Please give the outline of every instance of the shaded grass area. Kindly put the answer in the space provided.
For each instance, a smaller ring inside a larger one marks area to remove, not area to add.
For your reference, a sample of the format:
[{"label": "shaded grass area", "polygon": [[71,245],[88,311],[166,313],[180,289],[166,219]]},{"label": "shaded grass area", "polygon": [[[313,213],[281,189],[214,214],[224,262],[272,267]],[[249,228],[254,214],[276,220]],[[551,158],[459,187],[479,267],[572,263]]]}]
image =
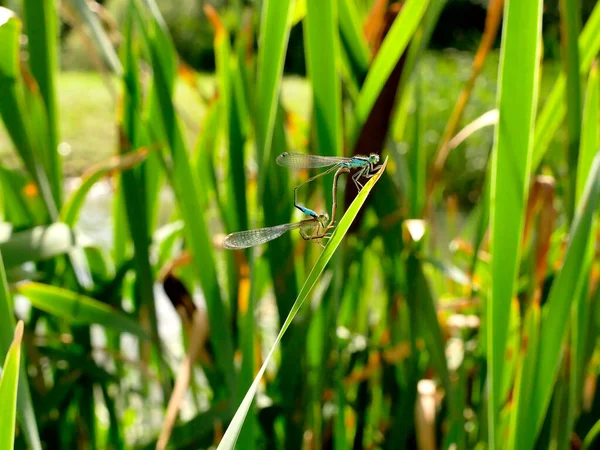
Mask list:
[{"label": "shaded grass area", "polygon": [[[60,117],[61,151],[64,155],[65,173],[69,176],[79,175],[91,164],[105,159],[115,153],[117,142],[117,116],[119,109],[120,85],[109,79],[110,89],[99,74],[91,72],[62,72],[58,80]],[[430,154],[435,151],[451,110],[470,72],[472,54],[450,50],[442,52],[428,53],[419,67],[425,102],[422,106],[422,119],[423,141]],[[492,145],[493,133],[490,128],[476,134],[454,151],[448,161],[448,172],[452,173],[453,169],[460,168],[462,175],[460,179],[448,180],[449,191],[460,191],[467,195],[472,186],[480,181],[487,154]],[[199,75],[197,89],[183,83],[177,85],[175,98],[184,123],[185,136],[191,147],[200,131],[205,109],[203,101],[214,93],[215,80],[213,75]],[[465,111],[461,126],[494,107],[498,56],[496,52],[490,56],[477,82],[470,102]],[[289,109],[307,120],[311,109],[310,87],[305,79],[298,77],[286,77],[283,82],[283,103]],[[4,166],[17,167],[19,163],[4,129],[0,124],[0,157]],[[541,105],[545,100],[544,95],[550,88],[558,72],[558,64],[545,64],[540,100]]]}]

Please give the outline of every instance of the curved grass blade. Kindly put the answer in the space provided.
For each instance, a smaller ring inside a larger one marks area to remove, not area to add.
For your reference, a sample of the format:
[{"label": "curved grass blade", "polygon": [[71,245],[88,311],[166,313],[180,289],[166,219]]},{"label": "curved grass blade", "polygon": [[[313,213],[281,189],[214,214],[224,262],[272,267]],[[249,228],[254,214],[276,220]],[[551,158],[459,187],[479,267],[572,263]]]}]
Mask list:
[{"label": "curved grass blade", "polygon": [[81,184],[65,203],[61,209],[59,216],[59,220],[72,227],[76,224],[80,212],[87,194],[94,184],[103,177],[116,171],[123,171],[135,166],[145,160],[148,153],[147,147],[121,156],[114,156],[107,160],[91,167],[81,177],[82,181]]},{"label": "curved grass blade", "polygon": [[23,322],[19,321],[14,333],[14,339],[5,360],[0,378],[0,403],[2,406],[0,409],[0,448],[10,450],[14,449],[14,440],[16,417],[16,408],[20,360],[21,341],[23,333]]},{"label": "curved grass blade", "polygon": [[492,284],[491,295],[487,309],[487,355],[489,367],[489,393],[488,412],[490,449],[494,450],[501,406],[503,402],[502,393],[507,345],[509,337],[507,326],[510,319],[511,302],[516,289],[516,278],[520,259],[522,234],[533,144],[533,130],[537,105],[542,1],[522,2],[518,0],[508,0],[505,5],[498,87],[498,99],[499,119],[494,142],[490,202],[490,225],[492,264]]},{"label": "curved grass blade", "polygon": [[593,445],[596,441],[600,441],[600,420],[598,420],[591,429],[586,436],[582,444],[581,449],[586,450],[594,448]]},{"label": "curved grass blade", "polygon": [[[17,399],[17,417],[26,442],[31,450],[41,450],[41,444],[34,410],[24,363],[22,363],[22,369],[19,373],[19,381]],[[4,354],[9,351],[12,335],[12,331],[15,326],[14,314],[12,308],[12,300],[8,288],[8,284],[2,258],[2,253],[0,250],[0,361]],[[4,401],[0,399],[0,405],[5,405]],[[3,420],[0,420],[0,427],[2,426]]]},{"label": "curved grass blade", "polygon": [[367,119],[383,87],[418,26],[429,4],[429,0],[407,0],[404,4],[400,13],[395,20],[384,41],[369,71],[357,102],[355,112],[356,117],[354,127],[352,131],[355,141]]},{"label": "curved grass blade", "polygon": [[384,171],[387,163],[387,158],[381,169],[364,187],[349,207],[337,226],[331,239],[319,257],[302,288],[271,349],[265,358],[263,364],[242,401],[220,443],[217,450],[232,450],[235,446],[238,436],[257,390],[260,381],[275,349],[314,286],[317,282],[321,274],[348,231],[369,193]]},{"label": "curved grass blade", "polygon": [[139,324],[133,319],[106,304],[87,296],[62,288],[34,282],[29,282],[18,286],[16,292],[29,299],[33,306],[70,322],[78,324],[98,324],[122,332],[127,332],[141,339],[148,340],[148,336]]}]

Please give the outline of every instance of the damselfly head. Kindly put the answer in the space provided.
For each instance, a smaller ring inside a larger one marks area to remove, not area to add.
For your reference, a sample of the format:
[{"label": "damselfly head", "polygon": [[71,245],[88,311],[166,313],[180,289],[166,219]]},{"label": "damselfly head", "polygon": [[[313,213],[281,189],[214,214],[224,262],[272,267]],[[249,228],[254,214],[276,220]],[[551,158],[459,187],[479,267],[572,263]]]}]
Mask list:
[{"label": "damselfly head", "polygon": [[379,163],[380,158],[378,154],[374,153],[371,153],[369,156],[369,163],[375,164]]},{"label": "damselfly head", "polygon": [[318,219],[319,223],[322,227],[326,227],[327,226],[329,221],[329,217],[327,213],[326,213],[318,216]]}]

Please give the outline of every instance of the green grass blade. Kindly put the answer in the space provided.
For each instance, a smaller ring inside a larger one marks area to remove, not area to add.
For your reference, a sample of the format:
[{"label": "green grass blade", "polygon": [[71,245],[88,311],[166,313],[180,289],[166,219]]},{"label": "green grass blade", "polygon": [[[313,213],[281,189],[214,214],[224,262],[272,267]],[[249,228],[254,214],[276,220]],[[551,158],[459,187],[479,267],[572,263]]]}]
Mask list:
[{"label": "green grass blade", "polygon": [[[235,88],[236,82],[240,83],[236,59],[232,58],[229,35],[214,8],[206,6],[205,10],[211,21],[215,30],[214,44],[219,95],[219,104],[221,111],[220,123],[223,124],[224,133],[226,138],[226,147],[229,151],[229,158],[225,170],[227,174],[225,202],[228,206],[222,210],[227,232],[235,231],[248,228],[247,219],[246,188],[246,181],[244,157],[244,150],[246,139],[240,114],[240,104],[246,100]],[[210,160],[200,160],[198,164],[210,164]]]},{"label": "green grass blade", "polygon": [[509,317],[511,302],[516,289],[516,278],[521,249],[521,239],[529,178],[533,138],[533,128],[537,103],[542,1],[523,2],[516,0],[507,0],[505,8],[498,86],[498,96],[499,120],[494,141],[490,205],[492,290],[487,310],[487,351],[490,374],[489,415],[489,438],[490,448],[494,448],[500,409],[505,399],[501,398],[505,356],[507,346]]},{"label": "green grass blade", "polygon": [[560,8],[563,58],[563,64],[567,82],[566,89],[567,121],[567,158],[569,178],[567,186],[566,206],[569,218],[573,217],[575,206],[575,196],[577,172],[577,165],[582,116],[581,107],[581,88],[578,40],[580,28],[580,21],[579,16],[581,12],[579,1],[567,0],[559,0]]},{"label": "green grass blade", "polygon": [[100,180],[104,177],[116,171],[122,171],[127,170],[145,160],[148,153],[148,149],[142,149],[123,156],[124,157],[114,157],[91,168],[83,174],[80,186],[70,195],[63,205],[59,214],[59,220],[71,227],[75,226],[85,199],[91,188]]},{"label": "green grass blade", "polygon": [[349,207],[337,226],[332,237],[314,265],[303,286],[271,349],[265,358],[259,371],[234,416],[217,449],[222,450],[232,450],[235,446],[241,428],[252,403],[261,379],[278,344],[314,286],[337,248],[348,231],[354,219],[367,198],[369,193],[385,169],[386,161],[381,170],[364,187]]},{"label": "green grass blade", "polygon": [[48,129],[47,144],[42,151],[47,151],[44,160],[48,161],[48,176],[56,205],[61,205],[62,191],[62,170],[60,156],[58,152],[59,132],[59,121],[56,91],[56,76],[58,72],[58,55],[59,51],[58,42],[58,16],[55,2],[51,0],[24,0],[23,5],[25,26],[27,30],[29,55],[29,63],[32,74],[38,85],[46,109]]},{"label": "green grass blade", "polygon": [[[262,171],[263,164],[270,164],[271,146],[283,70],[285,55],[288,42],[291,23],[291,15],[294,9],[295,0],[263,0],[259,40],[258,69],[258,83],[256,95],[256,134],[258,169]],[[261,176],[264,184],[264,176]]]},{"label": "green grass blade", "polygon": [[585,190],[580,202],[569,233],[569,243],[561,269],[555,278],[548,296],[547,305],[542,317],[543,323],[540,341],[540,347],[537,376],[538,382],[532,396],[531,409],[536,424],[535,433],[539,432],[543,422],[557,377],[561,356],[563,352],[563,344],[571,314],[571,308],[580,301],[581,296],[574,296],[587,276],[587,271],[582,269],[582,261],[585,261],[592,230],[593,219],[600,195],[600,152],[594,159]]},{"label": "green grass blade", "polygon": [[535,302],[528,310],[524,319],[523,334],[513,395],[512,407],[508,445],[508,449],[530,450],[533,446],[535,437],[530,431],[535,428],[530,411],[531,396],[536,384],[536,367],[539,345],[540,319],[540,306]]},{"label": "green grass blade", "polygon": [[581,449],[584,450],[590,450],[594,448],[593,444],[600,441],[600,420],[598,420],[591,429],[586,436],[582,444]]},{"label": "green grass blade", "polygon": [[[21,426],[21,430],[28,445],[33,450],[41,450],[41,444],[34,410],[24,363],[23,362],[19,374],[19,379],[17,399],[17,417]],[[13,336],[11,332],[15,327],[15,320],[5,270],[2,258],[2,253],[0,250],[0,361],[9,350]],[[4,405],[4,401],[0,399],[0,404]],[[0,419],[0,428],[4,422]]]},{"label": "green grass blade", "polygon": [[92,241],[81,234],[74,232],[68,225],[61,223],[56,223],[46,226],[40,226],[25,230],[13,233],[12,232],[0,231],[0,249],[3,253],[6,267],[14,267],[28,261],[40,261],[52,258],[56,256],[68,253],[77,248],[91,245]]},{"label": "green grass blade", "polygon": [[352,131],[355,141],[367,119],[381,91],[397,62],[403,53],[416,30],[429,4],[429,0],[407,0],[404,4],[399,15],[395,19],[380,48],[370,68],[356,104],[355,115],[355,123]]},{"label": "green grass blade", "polygon": [[[581,144],[577,169],[576,201],[579,202],[582,196],[589,173],[592,166],[594,155],[600,147],[600,130],[598,126],[600,122],[600,88],[597,64],[593,64],[589,75],[585,99],[581,137]],[[571,330],[571,371],[569,375],[570,387],[570,406],[569,411],[572,415],[575,409],[580,407],[583,382],[587,365],[587,348],[588,342],[592,341],[590,334],[591,301],[588,297],[588,288],[587,283],[583,287],[580,299],[572,319]],[[587,249],[586,261],[591,260],[596,243],[595,235],[592,235]],[[593,228],[597,227],[594,220]]]},{"label": "green grass blade", "polygon": [[15,330],[14,339],[6,356],[2,372],[0,378],[0,402],[3,406],[0,409],[0,448],[11,450],[14,448],[14,441],[16,418],[16,408],[19,374],[21,345],[21,341],[23,333],[23,322],[19,321]]},{"label": "green grass blade", "polygon": [[103,56],[104,59],[111,71],[120,76],[122,75],[123,69],[117,54],[111,43],[110,39],[103,27],[97,15],[93,13],[87,1],[83,0],[69,0],[69,2],[79,16],[80,19],[88,30],[91,37],[96,46]]},{"label": "green grass blade", "polygon": [[129,333],[141,339],[147,340],[148,336],[136,320],[99,301],[87,296],[66,289],[34,282],[30,282],[18,286],[15,292],[29,299],[33,306],[75,324],[98,324],[117,331]]},{"label": "green grass blade", "polygon": [[305,29],[308,45],[306,50],[308,70],[313,90],[314,113],[316,128],[317,153],[323,155],[338,155],[342,153],[341,100],[341,88],[337,69],[338,57],[337,11],[336,0],[307,0],[307,14],[305,18]]},{"label": "green grass blade", "polygon": [[355,0],[338,0],[340,35],[352,63],[354,71],[358,79],[361,80],[366,76],[371,58],[371,54],[362,30],[359,13],[356,7]]},{"label": "green grass blade", "polygon": [[[31,177],[36,181],[49,213],[54,218],[57,213],[51,184],[41,161],[48,160],[42,156],[37,157],[34,147],[36,137],[33,132],[36,127],[31,123],[32,119],[28,114],[26,90],[30,87],[24,85],[20,71],[20,60],[19,56],[20,44],[21,23],[14,13],[6,8],[0,7],[0,52],[3,56],[0,63],[0,112],[8,133],[12,140],[16,149]],[[30,94],[30,100],[41,101],[36,92]],[[33,104],[28,106],[34,108]]]},{"label": "green grass blade", "polygon": [[192,255],[196,272],[205,296],[211,329],[211,341],[215,348],[215,359],[231,394],[235,389],[234,381],[235,373],[233,365],[233,341],[229,321],[221,295],[220,288],[218,283],[212,244],[199,201],[200,197],[205,199],[207,195],[200,195],[199,190],[204,186],[193,176],[187,151],[175,112],[168,77],[169,65],[161,59],[162,29],[156,18],[149,27],[141,16],[139,22],[142,28],[144,38],[149,48],[154,76],[154,90],[160,109],[160,117],[172,158],[173,170],[171,181],[181,216],[186,224],[184,229],[186,240]]},{"label": "green grass blade", "polygon": [[577,203],[581,199],[596,152],[600,146],[600,129],[598,125],[600,122],[600,83],[597,64],[595,64],[590,71],[585,98],[581,136],[581,147],[579,153],[579,160],[577,166],[577,178],[576,199]]},{"label": "green grass blade", "polygon": [[[532,162],[532,170],[536,170],[539,165],[555,134],[563,121],[566,110],[564,102],[564,93],[566,86],[565,74],[560,74],[541,111],[538,120],[536,124],[534,142],[534,150]],[[588,20],[579,38],[580,72],[584,74],[588,72],[593,61],[600,49],[600,3],[597,3]]]}]

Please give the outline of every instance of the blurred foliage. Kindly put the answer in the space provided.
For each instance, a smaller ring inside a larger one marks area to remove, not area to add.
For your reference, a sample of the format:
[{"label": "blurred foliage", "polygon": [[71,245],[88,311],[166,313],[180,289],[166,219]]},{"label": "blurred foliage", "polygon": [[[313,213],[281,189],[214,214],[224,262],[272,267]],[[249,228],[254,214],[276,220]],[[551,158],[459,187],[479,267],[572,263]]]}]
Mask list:
[{"label": "blurred foliage", "polygon": [[[6,131],[1,146],[12,150],[18,162],[0,161],[0,359],[2,372],[0,437],[17,448],[217,448],[242,449],[565,448],[594,445],[599,430],[600,278],[597,213],[600,194],[599,76],[596,58],[600,49],[600,4],[574,3],[557,9],[565,51],[553,55],[561,64],[542,64],[542,24],[556,8],[555,2],[509,0],[488,2],[313,0],[177,4],[136,0],[100,4],[71,0],[61,6],[62,42],[54,2],[25,0],[0,10],[0,113]],[[386,162],[359,194],[348,178],[331,197],[331,176],[301,188],[299,201],[319,212],[328,212],[337,197],[336,229],[323,248],[290,232],[260,248],[230,252],[221,245],[226,233],[301,220],[294,206],[294,186],[311,176],[309,169],[292,172],[275,164],[277,154],[289,151],[341,157],[375,152]],[[99,75],[60,74],[59,58],[77,43]],[[455,50],[428,52],[455,24],[452,46],[478,49],[476,56]],[[467,30],[491,21],[484,37],[503,46],[499,53]],[[306,80],[283,79],[285,70],[307,72]],[[544,47],[559,46],[547,22]],[[214,55],[215,75],[201,77],[193,67],[211,67]],[[99,211],[85,206],[91,196],[106,202]],[[77,162],[83,147],[99,163]],[[442,160],[440,178],[432,169]]]}]

